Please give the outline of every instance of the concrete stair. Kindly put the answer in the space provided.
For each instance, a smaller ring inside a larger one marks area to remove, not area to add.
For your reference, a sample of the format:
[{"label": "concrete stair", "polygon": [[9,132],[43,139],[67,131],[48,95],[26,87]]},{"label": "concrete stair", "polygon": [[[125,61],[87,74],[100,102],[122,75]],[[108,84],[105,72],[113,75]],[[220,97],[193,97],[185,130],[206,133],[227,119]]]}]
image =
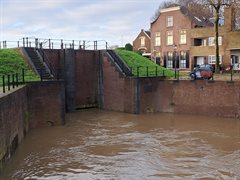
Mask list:
[{"label": "concrete stair", "polygon": [[52,79],[53,76],[51,74],[49,69],[45,63],[43,62],[41,58],[37,52],[34,48],[25,48],[25,50],[31,60],[32,64],[41,78],[44,79],[48,79],[46,80]]}]

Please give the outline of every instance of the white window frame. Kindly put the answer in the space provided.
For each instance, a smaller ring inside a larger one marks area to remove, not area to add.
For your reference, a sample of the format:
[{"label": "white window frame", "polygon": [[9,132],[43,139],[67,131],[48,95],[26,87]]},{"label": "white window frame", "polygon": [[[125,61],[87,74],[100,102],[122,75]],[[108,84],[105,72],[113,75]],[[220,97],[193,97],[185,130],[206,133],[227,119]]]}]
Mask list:
[{"label": "white window frame", "polygon": [[[209,55],[208,58],[208,64],[216,64],[216,56],[214,55]],[[219,64],[222,64],[222,57],[223,56],[219,55]]]},{"label": "white window frame", "polygon": [[[209,37],[209,46],[215,46],[215,37]],[[219,36],[218,39],[218,44],[221,45],[222,45],[222,36]]]},{"label": "white window frame", "polygon": [[[174,56],[173,52],[168,52],[167,55],[167,68],[173,68],[173,54]],[[172,58],[169,58],[170,57]]]},{"label": "white window frame", "polygon": [[[179,64],[179,68],[182,69],[186,69],[186,61],[187,63],[186,58],[186,51],[180,51],[179,62],[180,60]],[[183,53],[185,54],[182,54]]]},{"label": "white window frame", "polygon": [[167,31],[167,44],[168,46],[173,45],[173,31]]},{"label": "white window frame", "polygon": [[173,16],[167,16],[167,21],[166,19],[167,22],[166,23],[167,27],[173,27]]},{"label": "white window frame", "polygon": [[160,32],[156,32],[155,35],[155,46],[161,46],[161,33]]},{"label": "white window frame", "polygon": [[140,38],[140,46],[143,47],[145,46],[145,37],[143,36],[141,37]]},{"label": "white window frame", "polygon": [[185,30],[180,30],[180,44],[187,44],[187,31]]}]

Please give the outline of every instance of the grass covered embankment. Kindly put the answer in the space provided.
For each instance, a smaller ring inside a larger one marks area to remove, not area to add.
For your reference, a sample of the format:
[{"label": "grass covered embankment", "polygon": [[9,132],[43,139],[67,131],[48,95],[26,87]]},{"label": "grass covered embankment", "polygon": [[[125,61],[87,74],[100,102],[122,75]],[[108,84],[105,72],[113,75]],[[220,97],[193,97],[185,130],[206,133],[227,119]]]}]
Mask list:
[{"label": "grass covered embankment", "polygon": [[[29,66],[25,61],[19,50],[20,49],[0,49],[0,85],[2,85],[2,77],[4,76],[11,75],[11,78],[13,74],[18,74],[19,80],[20,83],[22,80],[22,69],[25,69],[25,81],[33,81],[41,79],[31,70]],[[6,80],[4,81],[7,81],[7,77],[5,77]]]},{"label": "grass covered embankment", "polygon": [[[150,60],[147,58],[142,56],[135,52],[126,50],[125,49],[117,48],[119,49],[115,49],[115,50],[119,55],[126,63],[131,69],[132,67],[132,71],[135,76],[137,76],[137,67],[139,71],[139,76],[147,76],[147,69],[148,71],[148,76],[157,76],[155,75],[161,76],[163,75],[167,77],[172,77],[174,76],[174,72],[171,70],[165,68],[154,63]],[[157,69],[157,73],[156,71]]]}]

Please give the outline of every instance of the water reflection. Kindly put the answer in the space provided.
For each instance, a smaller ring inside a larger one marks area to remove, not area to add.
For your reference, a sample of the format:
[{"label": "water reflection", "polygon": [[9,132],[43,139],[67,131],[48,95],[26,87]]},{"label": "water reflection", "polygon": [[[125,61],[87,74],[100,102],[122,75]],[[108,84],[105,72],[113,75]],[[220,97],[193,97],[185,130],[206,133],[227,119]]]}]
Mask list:
[{"label": "water reflection", "polygon": [[240,179],[240,121],[236,119],[225,119],[208,117],[165,114],[156,114],[136,115],[113,112],[94,110],[83,111],[67,115],[67,125],[62,127],[52,127],[41,129],[31,131],[18,149],[13,158],[7,165],[2,176],[3,179],[95,179],[182,179]]}]

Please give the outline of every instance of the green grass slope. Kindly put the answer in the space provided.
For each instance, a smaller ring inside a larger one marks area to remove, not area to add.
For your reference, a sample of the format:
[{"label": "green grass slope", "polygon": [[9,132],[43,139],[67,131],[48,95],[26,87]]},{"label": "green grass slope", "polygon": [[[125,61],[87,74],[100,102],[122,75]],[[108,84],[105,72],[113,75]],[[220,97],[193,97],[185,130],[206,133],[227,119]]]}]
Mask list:
[{"label": "green grass slope", "polygon": [[31,70],[29,66],[25,61],[20,52],[19,49],[0,49],[0,86],[2,83],[2,79],[3,75],[10,75],[18,73],[19,75],[19,79],[21,82],[22,74],[22,70],[24,67],[25,71],[25,80],[28,81],[39,80],[39,77]]},{"label": "green grass slope", "polygon": [[[157,76],[155,75],[161,76],[163,75],[167,77],[172,77],[174,76],[174,72],[171,70],[165,68],[154,63],[150,60],[149,59],[142,56],[135,52],[122,49],[118,48],[120,49],[115,49],[115,50],[119,55],[126,63],[131,69],[132,67],[132,71],[135,76],[137,75],[137,68],[138,66],[139,76]],[[147,73],[148,70],[148,75]]]}]

